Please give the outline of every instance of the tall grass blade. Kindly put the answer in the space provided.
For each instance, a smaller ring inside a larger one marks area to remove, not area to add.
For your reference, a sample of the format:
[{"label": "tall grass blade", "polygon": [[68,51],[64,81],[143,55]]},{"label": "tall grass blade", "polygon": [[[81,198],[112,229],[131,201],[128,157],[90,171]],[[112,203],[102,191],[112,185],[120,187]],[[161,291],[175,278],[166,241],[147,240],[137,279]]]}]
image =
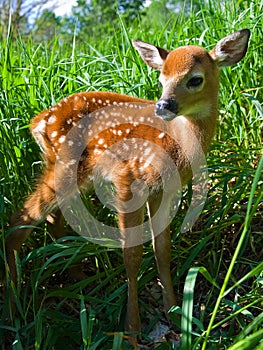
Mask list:
[{"label": "tall grass blade", "polygon": [[258,344],[259,346],[257,349],[260,350],[263,348],[263,340],[262,342],[263,336],[263,329],[261,329],[241,340],[235,344],[229,347],[228,350],[250,350],[254,349],[256,350],[256,347]]},{"label": "tall grass blade", "polygon": [[236,344],[247,337],[248,335],[256,329],[263,328],[262,326],[263,324],[263,312],[262,312],[249,323],[239,334],[235,339],[235,344]]},{"label": "tall grass blade", "polygon": [[[87,312],[85,304],[85,300],[84,296],[81,296],[81,303],[80,318],[82,337],[83,345],[83,349],[85,350],[89,350],[91,349],[92,341],[92,335],[93,327],[95,319],[95,315],[93,311],[91,310],[89,311],[89,315],[87,315]],[[93,347],[92,347],[92,348],[96,349]]]},{"label": "tall grass blade", "polygon": [[200,330],[204,329],[203,325],[200,321],[193,317],[194,288],[195,287],[196,279],[198,272],[202,274],[211,284],[218,288],[216,283],[209,273],[206,268],[202,267],[194,267],[189,269],[185,282],[183,295],[182,316],[181,324],[182,334],[182,349],[185,350],[191,349],[192,343],[192,323],[196,324]]},{"label": "tall grass blade", "polygon": [[80,316],[81,330],[82,334],[83,348],[84,350],[88,350],[88,341],[89,337],[88,326],[87,314],[84,299],[83,295],[81,298],[81,305]]},{"label": "tall grass blade", "polygon": [[194,289],[196,278],[199,270],[198,266],[190,269],[187,275],[184,287],[184,290],[183,295],[184,295],[182,307],[182,318],[181,322],[182,336],[182,348],[183,350],[187,350],[191,348],[192,342],[192,328],[193,306],[193,301]]},{"label": "tall grass blade", "polygon": [[232,286],[223,294],[223,298],[224,297],[228,294],[234,289],[240,285],[245,281],[250,278],[251,278],[260,273],[263,271],[263,262],[262,262],[258,265],[247,274],[244,276]]}]

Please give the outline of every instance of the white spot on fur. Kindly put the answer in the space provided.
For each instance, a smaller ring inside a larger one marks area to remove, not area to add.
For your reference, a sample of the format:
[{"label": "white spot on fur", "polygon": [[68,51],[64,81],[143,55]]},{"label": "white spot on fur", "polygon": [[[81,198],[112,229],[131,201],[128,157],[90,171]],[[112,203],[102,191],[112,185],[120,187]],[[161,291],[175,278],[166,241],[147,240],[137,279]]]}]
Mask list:
[{"label": "white spot on fur", "polygon": [[51,137],[54,138],[57,136],[58,132],[56,131],[54,131],[51,133]]},{"label": "white spot on fur", "polygon": [[128,143],[123,143],[123,149],[127,151],[129,151],[130,147],[126,144]]},{"label": "white spot on fur", "polygon": [[149,155],[151,153],[152,149],[150,147],[146,149],[145,149],[144,153],[145,155]]},{"label": "white spot on fur", "polygon": [[98,149],[96,149],[93,151],[95,152],[93,153],[98,155],[102,153],[102,151]]},{"label": "white spot on fur", "polygon": [[165,133],[163,132],[159,134],[158,137],[160,139],[162,139],[165,135]]},{"label": "white spot on fur", "polygon": [[46,122],[45,120],[41,120],[37,126],[34,130],[34,133],[41,133],[41,134],[45,132],[46,126]]},{"label": "white spot on fur", "polygon": [[66,137],[67,136],[64,135],[60,136],[60,137],[58,141],[60,142],[58,143],[63,143],[65,141]]},{"label": "white spot on fur", "polygon": [[155,156],[155,154],[152,154],[146,161],[144,165],[144,168],[148,167],[151,163],[153,160]]},{"label": "white spot on fur", "polygon": [[72,165],[76,164],[76,160],[74,159],[73,159],[69,161],[68,164],[69,166]]},{"label": "white spot on fur", "polygon": [[56,116],[55,115],[51,115],[48,119],[47,124],[52,124],[56,122]]}]

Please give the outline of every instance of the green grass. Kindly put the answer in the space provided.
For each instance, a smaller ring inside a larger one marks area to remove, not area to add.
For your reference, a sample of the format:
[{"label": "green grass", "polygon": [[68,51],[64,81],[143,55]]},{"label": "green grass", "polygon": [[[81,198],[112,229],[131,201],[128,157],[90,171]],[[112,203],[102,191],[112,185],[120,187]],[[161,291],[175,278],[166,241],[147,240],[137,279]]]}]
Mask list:
[{"label": "green grass", "polygon": [[[180,235],[180,229],[189,201],[189,194],[184,193],[180,210],[172,224],[172,268],[175,290],[178,295],[179,307],[171,311],[171,318],[176,322],[176,313],[182,313],[182,343],[174,346],[169,340],[157,349],[262,349],[263,300],[262,295],[262,234],[263,228],[262,207],[262,126],[263,122],[262,99],[262,1],[245,1],[227,2],[223,7],[218,1],[210,1],[197,13],[192,13],[185,18],[181,13],[163,28],[155,27],[143,32],[143,23],[127,29],[121,21],[114,37],[106,37],[96,43],[79,43],[76,36],[76,45],[60,45],[57,37],[50,43],[35,44],[33,40],[18,39],[12,43],[9,37],[1,43],[0,56],[0,160],[1,188],[0,207],[2,236],[8,233],[10,215],[21,206],[26,195],[32,191],[34,179],[42,170],[39,149],[29,134],[29,122],[34,115],[70,94],[81,91],[113,91],[156,100],[160,95],[157,73],[146,66],[133,49],[130,40],[139,39],[169,48],[192,43],[211,49],[220,38],[237,29],[249,28],[252,34],[247,56],[236,66],[222,70],[221,79],[219,115],[217,133],[207,159],[209,171],[209,192],[203,212],[191,233]],[[5,296],[0,293],[0,343],[2,349],[110,349],[131,348],[124,341],[124,335],[113,333],[122,329],[125,311],[127,286],[121,251],[109,249],[88,243],[69,230],[69,238],[53,242],[47,226],[43,224],[31,235],[18,258],[20,273],[18,286],[9,285]],[[139,278],[140,301],[142,318],[148,333],[158,320],[162,302],[158,294],[152,302],[151,289],[157,282],[157,273],[151,244],[145,246],[145,254]],[[79,262],[89,277],[81,282],[70,281],[66,271],[67,266]],[[5,253],[2,239],[0,251],[2,272],[5,276],[4,264]],[[14,295],[17,313],[10,313],[10,295]],[[111,217],[104,207],[97,206],[99,215]]]}]

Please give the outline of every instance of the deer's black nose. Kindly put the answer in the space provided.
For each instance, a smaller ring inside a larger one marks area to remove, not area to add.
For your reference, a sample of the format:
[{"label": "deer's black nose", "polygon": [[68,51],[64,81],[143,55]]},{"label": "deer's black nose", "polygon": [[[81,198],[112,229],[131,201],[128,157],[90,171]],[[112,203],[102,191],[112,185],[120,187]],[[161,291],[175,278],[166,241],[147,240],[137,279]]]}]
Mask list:
[{"label": "deer's black nose", "polygon": [[155,110],[157,115],[166,120],[171,120],[175,118],[178,111],[178,105],[177,101],[173,98],[168,98],[170,99],[160,99],[156,104],[156,108]]}]

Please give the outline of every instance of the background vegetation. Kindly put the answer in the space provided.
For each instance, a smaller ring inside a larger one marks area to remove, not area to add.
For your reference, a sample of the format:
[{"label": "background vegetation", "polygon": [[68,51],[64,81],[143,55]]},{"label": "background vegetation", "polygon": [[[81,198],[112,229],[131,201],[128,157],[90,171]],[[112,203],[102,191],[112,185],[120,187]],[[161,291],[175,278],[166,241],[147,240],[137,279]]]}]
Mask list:
[{"label": "background vegetation", "polygon": [[[180,307],[171,311],[171,316],[176,324],[176,313],[183,313],[180,331],[183,335],[180,343],[167,338],[162,344],[154,345],[150,332],[161,319],[162,302],[151,244],[147,244],[139,278],[140,304],[144,330],[143,339],[144,348],[173,349],[262,349],[262,304],[262,255],[263,208],[262,197],[262,125],[263,121],[262,100],[262,18],[263,2],[258,0],[229,2],[207,1],[178,2],[154,1],[147,8],[142,1],[133,2],[136,6],[128,6],[128,1],[118,2],[114,8],[110,1],[93,1],[89,3],[79,0],[72,16],[58,17],[50,11],[41,12],[30,25],[30,16],[18,11],[17,17],[4,16],[2,10],[0,49],[0,191],[1,237],[9,233],[9,216],[20,207],[26,195],[32,191],[35,178],[42,168],[39,149],[29,134],[29,122],[34,115],[70,94],[81,91],[113,91],[156,100],[160,95],[157,73],[144,64],[132,47],[130,39],[139,39],[169,48],[190,44],[196,44],[211,49],[220,38],[240,28],[249,28],[252,34],[248,54],[238,65],[222,70],[218,130],[207,160],[210,174],[210,187],[207,201],[201,216],[191,232],[181,235],[179,230],[189,202],[190,191],[184,193],[180,210],[172,225],[172,276]],[[112,333],[123,329],[127,286],[121,251],[108,249],[88,243],[69,230],[67,240],[53,241],[47,226],[43,223],[23,246],[18,263],[20,274],[18,286],[10,285],[5,270],[5,250],[2,238],[0,250],[2,275],[7,277],[7,292],[0,291],[0,345],[2,349],[105,349],[137,348],[124,342],[122,333]],[[88,278],[79,282],[71,281],[65,269],[70,265],[79,263]],[[91,196],[90,200],[98,214],[112,221],[112,215]],[[15,300],[16,312],[10,310],[10,296]]]}]

